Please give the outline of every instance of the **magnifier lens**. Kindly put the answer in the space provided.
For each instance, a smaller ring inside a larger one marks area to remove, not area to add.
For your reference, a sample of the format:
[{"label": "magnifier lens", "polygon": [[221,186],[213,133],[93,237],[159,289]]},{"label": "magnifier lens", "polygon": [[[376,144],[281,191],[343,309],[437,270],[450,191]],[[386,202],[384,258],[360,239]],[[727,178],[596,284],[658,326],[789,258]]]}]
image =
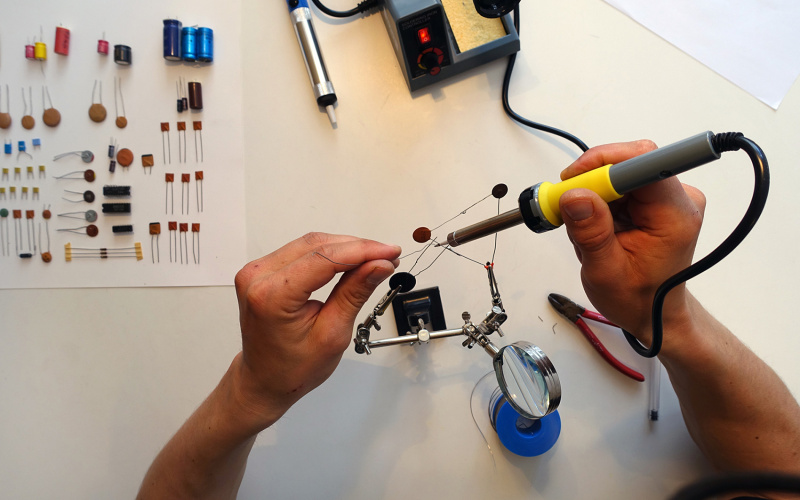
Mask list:
[{"label": "magnifier lens", "polygon": [[560,382],[554,367],[547,356],[539,348],[532,344],[524,341],[520,341],[503,348],[494,360],[494,366],[499,386],[505,395],[509,404],[523,416],[532,419],[538,419],[554,411],[560,403],[561,391]]}]

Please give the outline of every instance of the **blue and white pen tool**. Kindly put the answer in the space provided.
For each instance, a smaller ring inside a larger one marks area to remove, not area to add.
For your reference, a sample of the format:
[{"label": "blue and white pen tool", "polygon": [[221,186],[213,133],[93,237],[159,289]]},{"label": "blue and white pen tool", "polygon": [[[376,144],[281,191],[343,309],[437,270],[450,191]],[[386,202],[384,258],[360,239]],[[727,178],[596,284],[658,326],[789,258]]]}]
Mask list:
[{"label": "blue and white pen tool", "polygon": [[333,86],[328,76],[327,72],[312,22],[311,14],[307,0],[287,0],[288,6],[299,44],[318,105],[325,108],[332,125],[336,127],[336,118],[334,110],[334,106],[337,100]]}]

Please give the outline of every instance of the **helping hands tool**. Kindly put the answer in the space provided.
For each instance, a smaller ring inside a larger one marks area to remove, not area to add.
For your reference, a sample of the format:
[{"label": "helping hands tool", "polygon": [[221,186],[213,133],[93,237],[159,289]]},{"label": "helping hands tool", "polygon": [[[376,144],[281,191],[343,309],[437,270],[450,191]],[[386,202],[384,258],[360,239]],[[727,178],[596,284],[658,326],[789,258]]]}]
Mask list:
[{"label": "helping hands tool", "polygon": [[627,376],[639,382],[643,382],[645,378],[642,374],[625,365],[613,356],[605,347],[586,323],[583,318],[589,319],[594,321],[616,327],[618,326],[600,314],[586,309],[564,296],[556,293],[552,293],[547,297],[550,303],[558,313],[576,325],[581,332],[600,355],[612,366],[617,370]]}]

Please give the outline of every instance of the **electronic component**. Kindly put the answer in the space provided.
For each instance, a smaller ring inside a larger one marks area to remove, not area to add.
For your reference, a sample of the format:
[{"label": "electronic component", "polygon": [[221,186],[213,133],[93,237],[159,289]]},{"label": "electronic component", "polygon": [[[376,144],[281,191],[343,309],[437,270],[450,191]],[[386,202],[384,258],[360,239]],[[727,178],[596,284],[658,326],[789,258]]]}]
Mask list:
[{"label": "electronic component", "polygon": [[9,238],[8,219],[9,211],[5,207],[0,210],[0,247],[2,247],[2,255],[7,256],[9,252]]},{"label": "electronic component", "polygon": [[510,15],[491,20],[480,17],[469,2],[429,0],[385,0],[382,4],[381,12],[402,71],[410,90],[414,91],[494,60],[517,52],[520,47],[519,38]]},{"label": "electronic component", "polygon": [[120,65],[127,66],[132,64],[132,52],[130,46],[119,44],[114,46],[114,62]]},{"label": "electronic component", "polygon": [[[181,188],[182,192],[181,209],[182,214],[186,213],[187,215],[189,212],[190,192],[189,187],[189,183],[191,179],[191,175],[187,173],[183,173],[181,176],[181,180],[182,184]],[[185,205],[183,204],[185,199]],[[185,207],[185,213],[184,210],[184,205]],[[185,192],[185,197],[183,196]]]},{"label": "electronic component", "polygon": [[134,159],[134,155],[132,151],[126,148],[123,148],[117,151],[117,163],[123,167],[129,167],[132,163]]},{"label": "electronic component", "polygon": [[[191,228],[193,240],[193,246],[192,244],[194,263],[196,264],[200,264],[200,223],[192,223]],[[196,243],[196,254],[195,251],[195,241]],[[188,262],[188,255],[187,257],[187,264]]]},{"label": "electronic component", "polygon": [[[171,149],[169,136],[170,126],[168,122],[160,122],[160,129],[162,133],[162,155],[164,163],[171,163]],[[169,156],[167,156],[167,152],[169,152]]]},{"label": "electronic component", "polygon": [[[81,178],[90,183],[96,179],[95,171],[88,169],[84,171],[76,171],[72,172],[59,176],[53,177],[56,179],[79,179]],[[78,177],[75,176],[78,175]]]},{"label": "electronic component", "polygon": [[195,171],[196,196],[197,208],[198,213],[203,211],[204,207],[203,200],[203,180],[204,176],[203,171]]},{"label": "electronic component", "polygon": [[143,254],[140,242],[136,242],[133,247],[119,248],[88,248],[72,247],[71,243],[65,244],[65,260],[70,263],[73,259],[82,258],[98,258],[102,259],[115,258],[136,258],[137,261],[143,259]]},{"label": "electronic component", "polygon": [[179,163],[184,163],[187,161],[186,156],[186,121],[178,121],[176,125],[177,125],[177,129],[179,142],[178,141],[179,159]]},{"label": "electronic component", "polygon": [[177,251],[178,253],[178,244],[177,237],[178,223],[175,221],[168,221],[169,240],[170,262],[177,262],[178,258]]},{"label": "electronic component", "polygon": [[81,151],[73,151],[59,154],[54,157],[54,162],[64,157],[71,155],[76,155],[80,156],[82,161],[85,163],[90,163],[94,160],[94,155],[91,151],[87,150]]},{"label": "electronic component", "polygon": [[[115,110],[116,118],[115,123],[118,128],[122,129],[126,127],[128,122],[126,117],[125,108],[124,97],[122,93],[121,82],[121,77],[115,77]],[[119,94],[119,99],[121,106],[122,112],[121,116],[119,113],[117,103],[118,99],[117,97]]]},{"label": "electronic component", "polygon": [[112,228],[112,233],[115,234],[126,234],[133,233],[133,225],[128,224],[126,225],[113,225]]},{"label": "electronic component", "polygon": [[200,82],[188,82],[188,94],[189,108],[193,110],[203,110],[203,103],[202,86]]},{"label": "electronic component", "polygon": [[214,54],[214,37],[212,28],[203,27],[199,27],[196,34],[198,50],[197,55],[197,61],[204,63],[208,63],[213,62]]},{"label": "electronic component", "polygon": [[141,156],[142,164],[143,168],[145,169],[145,173],[147,173],[147,169],[150,168],[150,174],[152,174],[152,168],[154,165],[154,156],[151,154],[145,154]]},{"label": "electronic component", "polygon": [[[86,211],[74,212],[70,212],[59,214],[56,216],[61,217],[86,220],[88,222],[94,222],[97,220],[98,216],[97,212],[93,210],[88,210]],[[79,214],[83,215],[80,217],[76,216]]]},{"label": "electronic component", "polygon": [[[160,264],[160,254],[159,239],[161,232],[161,226],[159,222],[153,222],[149,224],[149,233],[151,236],[151,257],[152,263],[156,263],[156,257]],[[153,252],[154,242],[155,244],[156,252]]]},{"label": "electronic component", "polygon": [[163,56],[165,60],[172,61],[181,61],[181,32],[182,24],[179,20],[173,19],[165,19],[163,22]]},{"label": "electronic component", "polygon": [[96,237],[99,233],[99,228],[93,224],[88,224],[90,225],[74,228],[67,228],[57,229],[58,232],[71,232],[77,234],[85,234],[91,237]]},{"label": "electronic component", "polygon": [[3,102],[2,95],[2,87],[0,87],[0,129],[8,129],[12,123],[12,119],[10,113],[10,103],[9,88],[7,83],[5,86],[5,111],[3,111],[2,106]]},{"label": "electronic component", "polygon": [[[32,87],[29,86],[29,91],[27,100],[23,87],[22,89],[22,93],[24,108],[24,114],[21,123],[23,127],[28,130],[32,129],[35,125],[35,120],[32,115],[33,110]],[[30,102],[30,111],[27,109]]]},{"label": "electronic component", "polygon": [[70,202],[75,203],[85,202],[90,203],[94,202],[95,198],[95,194],[90,190],[82,192],[71,191],[69,190],[65,190],[66,193],[80,194],[83,197],[79,200],[72,200],[62,197],[66,201]]},{"label": "electronic component", "polygon": [[105,33],[103,33],[102,38],[98,40],[97,48],[97,52],[102,55],[108,55],[109,53],[109,45],[108,41],[105,40]]},{"label": "electronic component", "polygon": [[[104,121],[108,113],[102,103],[102,81],[99,81],[99,94],[97,94],[98,90],[98,80],[95,80],[92,95],[92,103],[88,112],[90,118],[93,122],[100,123]],[[99,95],[99,100],[95,102],[96,95]]]},{"label": "electronic component", "polygon": [[107,197],[127,197],[131,195],[131,186],[119,185],[107,185],[103,187],[103,195]]},{"label": "electronic component", "polygon": [[180,259],[181,264],[184,264],[184,252],[185,254],[185,264],[189,264],[188,257],[188,238],[187,234],[189,229],[188,223],[179,223],[179,233]]},{"label": "electronic component", "polygon": [[[174,173],[166,173],[165,176],[166,189],[165,200],[165,213],[170,213],[174,214]],[[170,197],[173,200],[170,204]],[[171,206],[171,210],[167,208]]]},{"label": "electronic component", "polygon": [[107,214],[131,214],[131,203],[102,203],[102,213]]},{"label": "electronic component", "polygon": [[65,56],[69,54],[70,40],[70,30],[66,28],[58,26],[60,27],[56,27],[54,52],[60,55],[64,55]]},{"label": "electronic component", "polygon": [[[202,135],[202,121],[193,121],[193,126],[195,142],[196,157],[196,161],[203,162],[204,160],[203,144]],[[199,136],[200,153],[198,161],[198,134]]]}]

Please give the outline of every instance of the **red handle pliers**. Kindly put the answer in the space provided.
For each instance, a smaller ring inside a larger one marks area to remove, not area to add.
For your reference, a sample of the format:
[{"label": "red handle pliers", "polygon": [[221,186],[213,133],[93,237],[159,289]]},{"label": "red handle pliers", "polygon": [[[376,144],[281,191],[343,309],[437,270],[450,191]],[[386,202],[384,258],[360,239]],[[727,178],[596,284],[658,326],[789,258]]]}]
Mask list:
[{"label": "red handle pliers", "polygon": [[588,319],[616,327],[619,327],[600,314],[587,310],[566,297],[559,294],[551,293],[547,298],[556,311],[567,319],[575,324],[599,354],[612,366],[620,372],[629,377],[639,382],[643,382],[645,379],[643,375],[622,363],[611,354],[600,341],[588,326],[582,318]]}]

